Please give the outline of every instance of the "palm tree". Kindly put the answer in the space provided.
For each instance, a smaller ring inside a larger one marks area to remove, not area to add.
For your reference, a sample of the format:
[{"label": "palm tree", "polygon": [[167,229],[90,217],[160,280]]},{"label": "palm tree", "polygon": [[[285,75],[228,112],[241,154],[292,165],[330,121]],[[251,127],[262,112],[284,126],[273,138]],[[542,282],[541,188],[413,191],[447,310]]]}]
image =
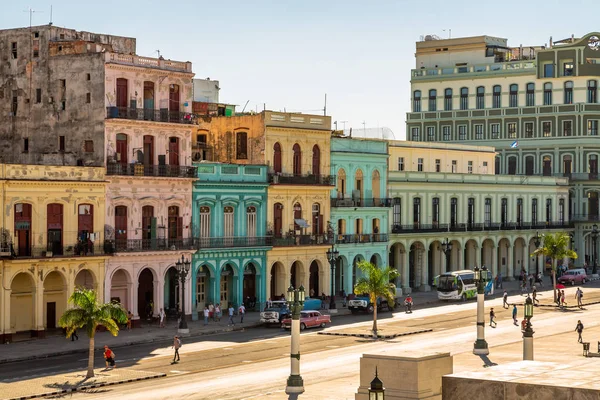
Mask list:
[{"label": "palm tree", "polygon": [[373,315],[373,337],[377,339],[377,298],[381,297],[386,298],[390,307],[394,307],[395,301],[396,286],[389,280],[396,278],[398,274],[396,269],[388,267],[381,269],[369,262],[365,261],[360,261],[357,266],[363,272],[363,276],[358,279],[353,292],[358,295],[367,293],[374,308]]},{"label": "palm tree", "polygon": [[118,324],[122,324],[127,322],[127,316],[121,305],[117,302],[102,304],[98,302],[96,292],[92,290],[84,288],[77,288],[74,293],[70,296],[69,301],[75,307],[66,310],[59,320],[59,325],[65,329],[68,339],[77,328],[85,327],[89,340],[89,345],[88,368],[86,378],[94,377],[94,341],[96,330],[98,326],[104,326],[113,336],[117,336],[119,329]]},{"label": "palm tree", "polygon": [[545,257],[550,257],[552,261],[552,279],[554,294],[554,301],[557,302],[556,279],[557,260],[562,260],[567,257],[574,259],[577,259],[577,253],[569,248],[570,236],[564,232],[559,232],[552,235],[553,234],[543,235],[543,242],[542,247],[537,248],[533,253],[532,256],[537,256],[542,255]]}]

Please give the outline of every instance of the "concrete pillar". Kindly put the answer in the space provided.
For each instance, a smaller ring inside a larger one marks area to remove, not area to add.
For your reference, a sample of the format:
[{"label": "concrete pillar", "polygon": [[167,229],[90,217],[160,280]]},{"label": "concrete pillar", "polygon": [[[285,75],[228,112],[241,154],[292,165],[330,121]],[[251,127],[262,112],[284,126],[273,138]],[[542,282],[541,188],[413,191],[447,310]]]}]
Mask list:
[{"label": "concrete pillar", "polygon": [[458,252],[458,261],[457,265],[456,270],[460,270],[465,269],[464,260],[464,250],[462,247]]},{"label": "concrete pillar", "polygon": [[[523,254],[522,259],[522,263],[526,270],[528,274],[531,273],[530,268],[529,257],[528,246],[529,245],[525,244],[522,249]],[[526,268],[525,266],[526,264]]]},{"label": "concrete pillar", "polygon": [[431,289],[429,282],[429,255],[430,249],[422,250],[421,269],[421,280],[420,291],[430,291]]},{"label": "concrete pillar", "polygon": [[510,281],[514,280],[514,272],[515,274],[514,267],[514,250],[514,246],[509,245],[506,249],[507,251],[507,279]]},{"label": "concrete pillar", "polygon": [[44,300],[43,302],[44,292],[43,283],[41,280],[35,279],[36,283],[36,287],[34,289],[33,298],[34,302],[33,306],[34,310],[34,325],[33,329],[37,337],[45,337],[44,316]]},{"label": "concrete pillar", "polygon": [[497,245],[493,245],[492,250],[492,264],[490,267],[492,271],[493,277],[496,277],[498,274],[498,247]]},{"label": "concrete pillar", "polygon": [[476,244],[474,249],[475,251],[475,260],[476,266],[480,267],[480,269],[483,265],[482,264],[482,259],[481,255],[482,251],[482,246],[480,249],[479,245]]},{"label": "concrete pillar", "polygon": [[409,251],[405,251],[404,253],[402,269],[402,285],[403,293],[410,293],[409,272]]},{"label": "concrete pillar", "polygon": [[153,317],[159,314],[160,308],[164,308],[164,277],[159,277],[159,279],[153,281]]},{"label": "concrete pillar", "polygon": [[2,294],[3,298],[2,303],[2,307],[0,315],[0,343],[7,343],[12,341],[12,334],[10,322],[11,298],[12,288],[2,288]]}]

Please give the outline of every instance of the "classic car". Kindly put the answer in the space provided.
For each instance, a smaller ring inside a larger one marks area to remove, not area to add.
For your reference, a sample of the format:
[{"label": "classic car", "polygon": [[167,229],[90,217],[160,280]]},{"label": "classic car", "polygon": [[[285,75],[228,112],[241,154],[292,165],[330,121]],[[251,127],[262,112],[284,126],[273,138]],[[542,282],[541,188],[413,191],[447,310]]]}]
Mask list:
[{"label": "classic car", "polygon": [[[302,311],[300,317],[300,330],[303,330],[308,327],[320,327],[324,328],[327,324],[331,322],[329,315],[322,315],[319,311],[311,310]],[[292,320],[289,316],[282,320],[282,328],[287,329],[291,329]]]},{"label": "classic car", "polygon": [[280,324],[285,317],[289,314],[289,309],[286,301],[270,301],[264,311],[260,313],[260,322],[264,324]]}]

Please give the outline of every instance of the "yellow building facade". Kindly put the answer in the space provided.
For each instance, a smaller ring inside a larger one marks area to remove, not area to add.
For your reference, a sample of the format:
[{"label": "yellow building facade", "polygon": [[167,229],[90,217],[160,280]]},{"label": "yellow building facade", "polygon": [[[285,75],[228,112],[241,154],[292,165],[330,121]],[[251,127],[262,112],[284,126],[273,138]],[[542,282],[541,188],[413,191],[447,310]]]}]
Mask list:
[{"label": "yellow building facade", "polygon": [[77,286],[95,289],[102,300],[106,258],[104,240],[105,192],[105,169],[97,167],[16,165],[2,164],[0,168],[1,201],[2,209],[2,231],[0,247],[0,282],[0,342],[10,342],[16,334],[44,337],[47,330],[58,329],[58,320],[67,307],[67,299]]}]

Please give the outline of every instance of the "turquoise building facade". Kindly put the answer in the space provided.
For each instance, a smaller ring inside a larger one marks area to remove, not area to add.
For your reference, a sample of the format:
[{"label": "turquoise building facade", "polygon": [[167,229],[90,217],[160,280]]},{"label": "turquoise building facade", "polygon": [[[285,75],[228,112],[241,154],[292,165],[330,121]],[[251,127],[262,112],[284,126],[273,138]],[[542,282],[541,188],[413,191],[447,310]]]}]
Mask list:
[{"label": "turquoise building facade", "polygon": [[268,172],[266,165],[245,165],[214,163],[198,163],[197,179],[193,184],[192,201],[192,231],[199,244],[199,249],[192,258],[192,317],[196,320],[206,305],[220,303],[223,309],[230,303],[236,307],[243,302],[258,306],[266,301],[266,255],[272,244],[272,237],[266,236]]},{"label": "turquoise building facade", "polygon": [[342,290],[350,294],[360,273],[356,266],[359,261],[367,260],[381,267],[388,266],[388,236],[391,201],[387,196],[388,143],[383,140],[343,137],[331,137],[331,174],[336,176],[336,188],[331,191],[331,219],[329,228],[333,231],[339,255],[335,273],[335,292],[339,294]]}]

